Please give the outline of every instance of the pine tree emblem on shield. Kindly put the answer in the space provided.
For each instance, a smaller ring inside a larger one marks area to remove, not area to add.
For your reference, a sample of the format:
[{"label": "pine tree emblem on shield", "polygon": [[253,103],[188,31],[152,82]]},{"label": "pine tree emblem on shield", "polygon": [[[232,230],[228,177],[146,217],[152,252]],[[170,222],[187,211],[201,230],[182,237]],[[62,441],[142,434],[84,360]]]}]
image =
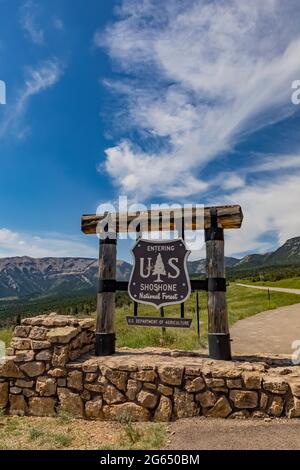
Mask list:
[{"label": "pine tree emblem on shield", "polygon": [[182,239],[174,239],[176,240],[158,241],[139,239],[133,247],[132,252],[134,259],[134,264],[128,286],[128,293],[133,300],[139,303],[149,304],[154,306],[158,309],[163,306],[178,304],[182,303],[190,296],[191,288],[189,276],[187,268],[187,259],[190,253]]}]

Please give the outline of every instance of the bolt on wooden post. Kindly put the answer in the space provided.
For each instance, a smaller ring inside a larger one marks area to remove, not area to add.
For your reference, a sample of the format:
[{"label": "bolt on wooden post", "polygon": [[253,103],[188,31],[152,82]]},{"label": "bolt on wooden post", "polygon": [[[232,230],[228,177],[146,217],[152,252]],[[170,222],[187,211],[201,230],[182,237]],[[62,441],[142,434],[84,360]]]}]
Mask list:
[{"label": "bolt on wooden post", "polygon": [[211,208],[211,227],[205,230],[206,252],[207,286],[208,327],[208,336],[209,356],[214,359],[231,360],[231,351],[227,309],[226,294],[225,262],[224,251],[224,229],[218,226],[218,218],[216,208]]}]

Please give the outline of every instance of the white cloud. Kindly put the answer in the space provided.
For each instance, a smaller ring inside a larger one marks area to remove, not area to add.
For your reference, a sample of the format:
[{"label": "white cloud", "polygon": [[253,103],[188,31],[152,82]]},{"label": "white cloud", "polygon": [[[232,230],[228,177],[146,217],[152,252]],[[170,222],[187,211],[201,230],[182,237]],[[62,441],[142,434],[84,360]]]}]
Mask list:
[{"label": "white cloud", "polygon": [[34,96],[52,87],[58,82],[62,75],[65,67],[55,58],[44,61],[35,68],[28,68],[24,85],[18,94],[14,103],[10,105],[6,105],[5,113],[3,119],[0,123],[0,138],[4,136],[7,131],[14,130],[16,135],[20,138],[24,138],[28,132],[28,126],[25,126],[25,129],[19,129],[20,120],[24,113],[30,99]]},{"label": "white cloud", "polygon": [[[95,34],[94,40],[96,45],[107,48],[109,55],[122,70],[133,77],[120,87],[116,84],[110,86],[124,94],[126,101],[125,120],[144,135],[164,144],[158,152],[159,145],[154,146],[152,151],[147,151],[132,144],[128,139],[106,150],[106,169],[120,190],[136,197],[145,199],[152,196],[174,197],[179,186],[177,196],[182,197],[182,182],[187,181],[190,194],[198,194],[208,189],[205,179],[205,166],[231,149],[246,134],[282,119],[298,110],[290,101],[292,81],[300,75],[300,4],[295,0],[284,2],[278,0],[252,1],[241,0],[215,1],[187,0],[162,2],[154,0],[124,0],[119,10],[119,19],[109,27],[104,35],[99,32]],[[243,182],[236,177],[227,182],[227,189],[242,186]]]},{"label": "white cloud", "polygon": [[274,155],[263,158],[261,162],[257,164],[252,168],[247,169],[250,172],[256,173],[263,172],[272,172],[280,170],[287,170],[300,168],[300,154],[291,154],[293,155],[286,154],[277,155],[279,156]]},{"label": "white cloud", "polygon": [[265,241],[264,236],[269,233],[277,236],[277,246],[283,244],[287,239],[300,235],[299,200],[300,202],[300,173],[299,170],[292,175],[282,176],[278,176],[268,181],[264,181],[254,184],[248,186],[233,192],[222,200],[222,203],[226,203],[230,204],[238,201],[241,205],[244,213],[244,219],[241,230],[230,230],[226,231],[226,250],[227,254],[237,255],[247,251],[251,252],[258,251],[262,253],[273,249],[274,245]]},{"label": "white cloud", "polygon": [[22,6],[20,10],[20,23],[28,38],[35,44],[40,46],[44,44],[44,31],[38,23],[38,10],[39,6],[33,0],[27,0]]},{"label": "white cloud", "polygon": [[210,180],[208,184],[211,187],[216,186],[227,192],[240,188],[247,187],[246,177],[252,175],[259,176],[261,186],[265,184],[269,185],[269,178],[274,177],[291,174],[298,170],[300,167],[300,154],[286,154],[272,155],[254,154],[252,157],[257,163],[247,166],[243,166],[234,171],[225,171],[215,176]]},{"label": "white cloud", "polygon": [[0,228],[0,257],[24,256],[39,257],[75,257],[79,256],[88,257],[97,257],[97,251],[84,243],[79,238],[66,235],[60,235],[52,236],[48,235],[44,236],[36,236],[29,234],[24,234],[12,231],[6,228]]}]

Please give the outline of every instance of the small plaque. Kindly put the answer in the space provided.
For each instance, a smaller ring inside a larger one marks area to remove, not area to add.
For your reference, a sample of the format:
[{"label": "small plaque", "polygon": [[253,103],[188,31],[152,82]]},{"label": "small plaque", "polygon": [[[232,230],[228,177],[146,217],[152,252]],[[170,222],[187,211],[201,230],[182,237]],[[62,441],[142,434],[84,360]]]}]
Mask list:
[{"label": "small plaque", "polygon": [[126,316],[127,324],[131,326],[144,326],[161,327],[190,328],[192,319],[185,318],[187,319],[181,318],[173,318],[151,317],[129,316]]}]

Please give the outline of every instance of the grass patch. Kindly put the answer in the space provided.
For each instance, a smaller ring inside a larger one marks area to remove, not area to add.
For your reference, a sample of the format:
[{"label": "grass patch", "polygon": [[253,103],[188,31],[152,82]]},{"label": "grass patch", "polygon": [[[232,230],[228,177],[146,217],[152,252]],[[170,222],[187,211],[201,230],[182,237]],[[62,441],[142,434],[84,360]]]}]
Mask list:
[{"label": "grass patch", "polygon": [[153,449],[161,449],[167,444],[168,424],[150,423],[133,423],[125,417],[122,423],[116,422],[88,421],[74,418],[69,425],[61,424],[57,418],[21,417],[15,417],[5,416],[1,419],[0,430],[0,450],[46,450],[79,449],[86,450],[90,449],[101,450]]},{"label": "grass patch", "polygon": [[113,445],[105,445],[100,447],[99,450],[134,450],[157,449],[163,448],[167,441],[167,425],[160,423],[133,423],[130,414],[125,413],[119,416],[118,421],[122,426],[123,430],[122,434],[118,442]]},{"label": "grass patch", "polygon": [[300,297],[295,294],[276,292],[270,292],[270,306],[269,303],[268,292],[264,290],[252,289],[239,286],[233,286],[230,290],[228,296],[228,302],[229,322],[232,324],[239,320],[267,310],[289,305],[300,303]]},{"label": "grass patch", "polygon": [[18,419],[18,417],[8,417],[6,421],[6,427],[5,429],[8,434],[13,435],[17,434],[20,432],[20,428],[22,418]]},{"label": "grass patch", "polygon": [[[187,329],[177,328],[167,328],[163,334],[162,328],[154,327],[140,327],[128,326],[126,320],[127,315],[133,315],[133,305],[125,305],[116,309],[116,320],[117,342],[118,347],[140,348],[149,347],[163,347],[184,350],[193,350],[205,348],[207,344],[207,328],[208,324],[206,300],[206,292],[199,292],[200,306],[200,339],[197,334],[196,297],[195,293],[192,294],[185,304],[185,316],[192,319],[192,323],[191,328]],[[297,303],[300,303],[300,296],[293,294],[275,292],[270,292],[271,299],[270,306],[267,291],[254,290],[236,285],[231,283],[227,291],[227,298],[229,318],[230,325],[241,319],[254,315],[263,311]],[[280,281],[260,283],[262,285],[271,285],[282,287],[300,288],[300,278],[284,279]],[[156,309],[150,306],[139,304],[139,316],[158,316],[159,314]],[[165,317],[180,317],[180,305],[167,307],[164,310]],[[0,339],[9,345],[12,329],[0,330]],[[59,418],[62,424],[68,424],[74,418],[61,410],[59,412]],[[243,280],[246,283],[251,282]]]},{"label": "grass patch", "polygon": [[[117,309],[116,321],[117,341],[118,347],[142,348],[145,347],[167,347],[175,349],[190,350],[206,347],[208,322],[206,300],[206,292],[200,292],[200,342],[197,335],[197,321],[195,308],[196,300],[195,294],[192,294],[185,304],[185,316],[193,319],[191,329],[171,328],[167,328],[164,336],[161,328],[147,327],[148,328],[128,326],[126,320],[126,315],[133,315],[133,306],[127,306]],[[228,288],[227,293],[227,297],[229,320],[230,325],[241,319],[254,315],[263,311],[297,303],[300,303],[300,297],[295,294],[291,294],[276,292],[271,292],[271,302],[269,307],[268,291],[261,291],[238,286],[231,284]],[[139,305],[139,315],[144,316],[158,316],[157,310],[148,305]],[[180,306],[171,306],[164,309],[165,317],[180,317]]]},{"label": "grass patch", "polygon": [[69,412],[64,409],[60,407],[59,407],[57,411],[57,417],[58,421],[62,424],[67,424],[71,423],[74,419],[74,418]]},{"label": "grass patch", "polygon": [[133,425],[131,416],[126,413],[124,413],[119,416],[118,421],[123,425],[125,434],[125,441],[127,441],[130,447],[136,444],[141,438],[140,432],[139,431],[137,427]]},{"label": "grass patch", "polygon": [[56,445],[56,447],[62,448],[65,447],[69,447],[71,444],[73,439],[71,435],[66,433],[56,433],[51,436],[50,436],[53,440]]},{"label": "grass patch", "polygon": [[73,440],[71,435],[65,432],[49,432],[45,430],[38,427],[31,427],[28,432],[28,441],[36,441],[38,440],[40,444],[45,444],[49,446],[54,449],[59,448],[69,447]]},{"label": "grass patch", "polygon": [[167,439],[167,429],[166,425],[159,423],[150,423],[146,428],[136,425],[131,425],[131,429],[126,425],[124,437],[120,440],[120,444],[116,447],[119,449],[142,450],[151,449],[159,449],[164,447],[166,443]]},{"label": "grass patch", "polygon": [[44,435],[44,431],[39,428],[35,427],[31,427],[33,428],[30,428],[28,433],[28,437],[30,441],[33,441],[38,439]]},{"label": "grass patch", "polygon": [[8,328],[4,329],[1,329],[0,332],[0,341],[2,341],[5,343],[6,347],[8,347],[11,341],[12,336],[13,332],[13,328]]},{"label": "grass patch", "polygon": [[137,445],[136,449],[158,449],[164,447],[166,443],[167,439],[167,426],[160,423],[152,423],[148,428],[146,432],[143,433],[140,440]]},{"label": "grass patch", "polygon": [[278,287],[294,289],[300,289],[300,277],[296,277],[294,278],[289,278],[283,279],[276,281],[258,281],[256,282],[245,280],[238,281],[245,284],[260,286],[273,287]]}]

